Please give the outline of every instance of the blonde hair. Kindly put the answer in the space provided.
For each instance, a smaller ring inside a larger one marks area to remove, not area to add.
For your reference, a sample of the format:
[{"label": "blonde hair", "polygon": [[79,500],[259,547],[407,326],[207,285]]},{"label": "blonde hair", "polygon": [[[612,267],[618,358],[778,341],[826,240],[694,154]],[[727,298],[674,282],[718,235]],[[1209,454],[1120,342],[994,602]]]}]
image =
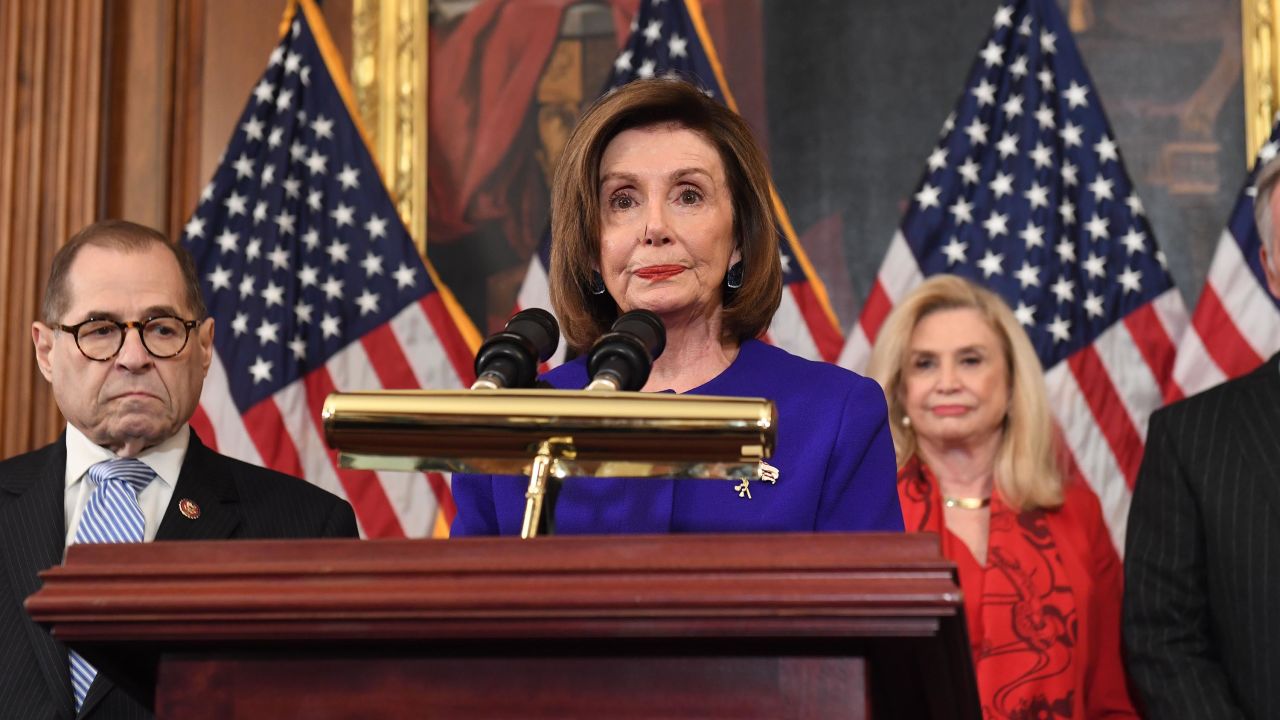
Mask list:
[{"label": "blonde hair", "polygon": [[881,384],[887,398],[891,431],[900,468],[919,450],[914,428],[904,426],[902,373],[908,359],[912,334],[920,321],[933,312],[956,309],[971,309],[977,311],[1001,340],[1010,378],[1010,398],[1002,440],[996,455],[994,473],[996,487],[1007,504],[1022,510],[1059,507],[1063,502],[1063,477],[1055,455],[1055,444],[1041,364],[1025,333],[1006,304],[994,293],[964,278],[945,274],[931,277],[916,288],[892,311],[881,328],[871,355],[867,373]]}]

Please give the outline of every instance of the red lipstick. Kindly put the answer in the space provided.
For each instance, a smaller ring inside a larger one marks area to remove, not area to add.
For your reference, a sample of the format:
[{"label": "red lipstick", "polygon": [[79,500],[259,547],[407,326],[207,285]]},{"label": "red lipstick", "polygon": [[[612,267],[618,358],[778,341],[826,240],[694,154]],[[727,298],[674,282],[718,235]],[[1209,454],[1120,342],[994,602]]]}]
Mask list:
[{"label": "red lipstick", "polygon": [[635,275],[645,280],[656,281],[666,280],[674,277],[685,271],[685,267],[678,265],[655,265],[641,268],[635,271]]}]

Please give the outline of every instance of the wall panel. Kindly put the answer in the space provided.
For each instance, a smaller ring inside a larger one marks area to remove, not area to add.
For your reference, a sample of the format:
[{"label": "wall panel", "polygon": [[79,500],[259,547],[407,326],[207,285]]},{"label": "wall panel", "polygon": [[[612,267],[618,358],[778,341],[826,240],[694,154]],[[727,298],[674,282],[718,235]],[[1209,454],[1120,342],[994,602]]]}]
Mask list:
[{"label": "wall panel", "polygon": [[35,366],[28,326],[37,315],[46,269],[55,250],[70,233],[96,217],[100,170],[99,153],[103,4],[70,0],[44,2],[0,1],[0,142],[0,279],[0,391],[5,410],[0,416],[0,456],[13,455],[55,437],[62,424],[45,383]]}]

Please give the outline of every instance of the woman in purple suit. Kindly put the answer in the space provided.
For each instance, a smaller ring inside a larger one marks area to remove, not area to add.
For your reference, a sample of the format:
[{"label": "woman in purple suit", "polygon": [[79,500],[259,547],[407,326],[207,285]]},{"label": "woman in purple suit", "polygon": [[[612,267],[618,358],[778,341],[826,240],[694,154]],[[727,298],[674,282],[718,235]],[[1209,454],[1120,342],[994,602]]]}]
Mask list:
[{"label": "woman in purple suit", "polygon": [[[666,326],[667,342],[642,391],[703,395],[764,397],[775,401],[778,413],[776,449],[769,461],[780,472],[776,484],[755,483],[741,496],[730,481],[640,478],[568,478],[555,504],[556,531],[561,534],[769,531],[902,530],[903,523],[895,482],[896,465],[883,392],[875,382],[833,365],[802,359],[761,341],[781,300],[782,282],[779,242],[765,161],[744,120],[682,80],[654,79],[633,82],[599,100],[586,112],[568,142],[554,179],[552,209],[551,298],[565,338],[578,352],[590,347],[621,313],[642,308],[656,313]],[[519,534],[524,511],[526,477],[458,475],[452,483],[458,510],[452,535]],[[581,389],[589,382],[584,357],[580,357],[542,377],[555,388]]]}]

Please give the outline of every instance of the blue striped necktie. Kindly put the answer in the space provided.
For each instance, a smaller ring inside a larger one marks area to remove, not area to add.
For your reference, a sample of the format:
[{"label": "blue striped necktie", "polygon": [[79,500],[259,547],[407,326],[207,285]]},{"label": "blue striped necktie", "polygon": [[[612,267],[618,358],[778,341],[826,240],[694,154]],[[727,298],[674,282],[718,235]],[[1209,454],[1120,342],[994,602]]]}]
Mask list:
[{"label": "blue striped necktie", "polygon": [[[155,475],[152,469],[136,458],[118,458],[92,465],[88,471],[88,479],[94,486],[77,527],[73,544],[142,542],[144,538],[145,519],[138,502],[138,493],[151,482]],[[69,653],[70,672],[76,709],[80,709],[97,673],[96,669],[72,649]]]}]

